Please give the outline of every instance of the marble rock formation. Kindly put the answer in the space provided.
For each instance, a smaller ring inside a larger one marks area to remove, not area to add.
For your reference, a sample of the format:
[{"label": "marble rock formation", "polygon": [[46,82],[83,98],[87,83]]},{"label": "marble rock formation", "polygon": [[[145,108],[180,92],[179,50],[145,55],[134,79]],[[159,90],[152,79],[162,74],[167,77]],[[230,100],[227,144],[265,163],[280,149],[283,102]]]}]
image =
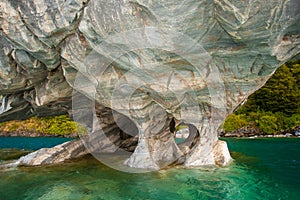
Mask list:
[{"label": "marble rock formation", "polygon": [[[278,67],[300,53],[300,4],[298,0],[252,0],[248,1],[230,0],[111,0],[41,0],[37,1],[29,0],[0,0],[0,93],[2,101],[0,111],[0,121],[27,118],[36,115],[41,116],[69,113],[89,131],[83,143],[92,151],[114,152],[124,148],[133,152],[125,162],[128,166],[136,168],[157,169],[180,163],[188,167],[207,165],[227,165],[231,159],[225,142],[218,140],[217,131],[224,119],[246,100],[249,95],[262,86]],[[184,123],[189,126],[190,136],[182,143],[177,145],[171,132],[178,123]],[[132,144],[120,141],[128,136],[132,137]]]},{"label": "marble rock formation", "polygon": [[68,159],[76,158],[87,154],[87,151],[83,144],[81,140],[77,140],[73,141],[70,141],[56,146],[52,148],[43,148],[33,152],[27,155],[23,156],[14,163],[18,166],[32,166],[41,165],[54,164],[62,162]]}]

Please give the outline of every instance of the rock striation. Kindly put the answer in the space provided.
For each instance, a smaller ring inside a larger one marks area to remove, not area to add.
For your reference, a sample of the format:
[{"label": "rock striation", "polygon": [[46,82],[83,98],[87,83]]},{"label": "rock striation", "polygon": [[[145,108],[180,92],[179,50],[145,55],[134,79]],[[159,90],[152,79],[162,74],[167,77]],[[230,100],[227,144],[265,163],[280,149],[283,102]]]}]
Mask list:
[{"label": "rock striation", "polygon": [[71,159],[77,158],[82,156],[88,154],[88,152],[84,146],[81,140],[78,140],[74,141],[69,141],[51,148],[43,148],[24,156],[23,156],[14,163],[18,166],[33,166],[42,165],[55,164],[60,163],[66,160]]},{"label": "rock striation", "polygon": [[[246,100],[249,95],[262,86],[280,65],[300,54],[300,3],[296,0],[253,0],[249,1],[227,0],[172,0],[112,0],[108,1],[84,0],[71,0],[41,1],[25,0],[15,1],[1,0],[0,5],[0,90],[1,97],[0,121],[27,118],[36,115],[41,116],[69,113],[88,130],[83,142],[91,152],[115,152],[125,148],[135,150],[124,163],[133,168],[159,169],[173,164],[180,163],[186,166],[219,165],[223,166],[230,162],[230,156],[226,144],[218,140],[217,131],[224,119]],[[189,126],[190,135],[186,141],[177,145],[171,132],[170,122],[175,120],[175,125],[183,122]],[[122,143],[120,139],[129,135],[135,138]],[[127,142],[131,140],[134,147]],[[115,128],[110,128],[113,123]]]}]

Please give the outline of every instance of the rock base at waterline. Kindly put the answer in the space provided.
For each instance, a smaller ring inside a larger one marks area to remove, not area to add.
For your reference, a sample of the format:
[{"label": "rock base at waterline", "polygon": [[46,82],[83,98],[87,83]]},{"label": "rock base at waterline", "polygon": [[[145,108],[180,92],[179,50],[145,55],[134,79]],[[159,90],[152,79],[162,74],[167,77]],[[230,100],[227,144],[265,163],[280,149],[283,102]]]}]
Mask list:
[{"label": "rock base at waterline", "polygon": [[21,166],[31,166],[44,165],[55,164],[63,162],[67,160],[77,158],[84,155],[88,154],[88,152],[85,148],[81,140],[76,140],[74,141],[69,141],[51,148],[44,148],[40,149],[22,157],[17,161],[16,160],[16,165]]}]

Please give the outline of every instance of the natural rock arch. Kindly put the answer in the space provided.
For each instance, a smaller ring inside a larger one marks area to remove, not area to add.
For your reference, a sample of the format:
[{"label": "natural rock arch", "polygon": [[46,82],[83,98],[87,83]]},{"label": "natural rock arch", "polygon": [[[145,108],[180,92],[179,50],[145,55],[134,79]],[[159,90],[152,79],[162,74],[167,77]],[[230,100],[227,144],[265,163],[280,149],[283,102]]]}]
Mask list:
[{"label": "natural rock arch", "polygon": [[[297,0],[240,1],[236,0],[170,1],[163,0],[141,1],[137,0],[105,1],[88,0],[51,1],[43,0],[38,2],[30,0],[15,1],[3,0],[0,4],[0,92],[2,99],[0,114],[0,121],[63,113],[76,113],[72,107],[73,88],[86,96],[105,111],[112,109],[123,114],[135,123],[139,131],[139,141],[134,153],[126,163],[131,167],[159,169],[175,162],[182,157],[182,152],[170,138],[161,138],[170,126],[159,121],[155,121],[151,113],[152,106],[159,106],[158,111],[164,111],[164,121],[169,122],[173,117],[195,126],[201,135],[195,145],[182,161],[185,166],[224,165],[230,163],[230,158],[226,143],[219,141],[217,137],[217,130],[225,118],[252,93],[263,85],[279,66],[298,55],[300,50],[300,17],[299,13],[300,5]],[[113,94],[109,88],[120,81],[127,86]],[[119,103],[122,94],[130,94],[130,106]],[[152,135],[150,127],[155,131],[155,126],[163,127],[160,132]],[[80,76],[83,84],[81,90],[75,87]],[[130,90],[136,83],[139,87],[134,92]],[[107,66],[103,71],[93,66]],[[188,109],[187,116],[178,111]],[[96,91],[91,97],[89,91]],[[130,113],[133,107],[136,113]],[[117,51],[122,54],[113,54]],[[154,147],[159,149],[153,152]],[[111,116],[106,119],[111,121]]]}]

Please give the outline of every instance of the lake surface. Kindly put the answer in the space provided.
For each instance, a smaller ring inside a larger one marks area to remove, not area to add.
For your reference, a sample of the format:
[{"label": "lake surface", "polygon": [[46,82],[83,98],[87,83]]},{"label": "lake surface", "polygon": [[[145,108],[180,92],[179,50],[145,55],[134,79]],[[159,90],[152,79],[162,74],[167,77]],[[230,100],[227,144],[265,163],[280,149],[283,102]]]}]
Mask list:
[{"label": "lake surface", "polygon": [[[226,139],[232,155],[236,161],[230,166],[222,168],[188,169],[176,168],[141,174],[134,174],[121,172],[107,167],[96,160],[89,156],[82,159],[65,163],[60,165],[43,167],[22,167],[17,169],[6,171],[0,171],[0,199],[8,200],[29,199],[97,199],[113,200],[124,199],[128,200],[143,199],[179,200],[209,199],[244,199],[248,200],[257,199],[298,199],[300,195],[300,139],[270,138],[265,139]],[[49,138],[43,138],[47,141]]]},{"label": "lake surface", "polygon": [[36,150],[42,148],[47,148],[52,147],[58,144],[68,141],[73,140],[70,138],[48,137],[0,137],[0,149],[7,148],[12,148],[30,150]]}]

